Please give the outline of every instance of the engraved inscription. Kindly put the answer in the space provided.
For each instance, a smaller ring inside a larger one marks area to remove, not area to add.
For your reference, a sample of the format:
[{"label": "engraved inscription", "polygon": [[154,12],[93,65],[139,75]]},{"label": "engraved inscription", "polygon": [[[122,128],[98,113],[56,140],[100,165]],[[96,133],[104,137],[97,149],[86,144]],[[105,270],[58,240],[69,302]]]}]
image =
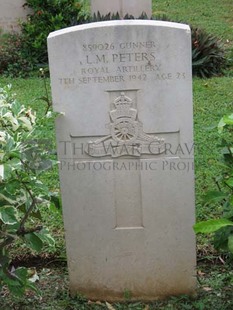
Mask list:
[{"label": "engraved inscription", "polygon": [[133,101],[130,97],[126,96],[124,92],[121,92],[119,96],[113,101],[114,107],[110,112],[110,123],[105,126],[109,129],[109,135],[95,141],[89,141],[85,148],[85,152],[90,156],[95,157],[101,157],[105,156],[118,157],[127,155],[139,157],[143,154],[162,154],[165,150],[165,140],[152,135],[146,134],[143,130],[143,125],[138,118],[138,114],[137,109],[132,108]]},{"label": "engraved inscription", "polygon": [[[147,49],[156,48],[156,43],[153,41],[147,41],[145,42],[120,42],[118,46],[118,48],[126,50],[129,49],[129,50],[136,49],[146,48]],[[83,51],[88,52],[97,51],[110,50],[114,50],[116,46],[116,43],[96,43],[94,44],[83,44]]]},{"label": "engraved inscription", "polygon": [[186,72],[180,72],[178,69],[177,72],[171,72],[168,67],[166,70],[162,63],[159,51],[159,43],[152,40],[150,40],[143,42],[104,42],[88,43],[82,44],[82,55],[78,58],[79,67],[76,72],[75,76],[69,78],[73,81],[68,83],[65,81],[70,77],[60,77],[59,82],[64,88],[78,86],[84,86],[90,84],[105,84],[138,82],[157,81],[158,83],[173,80],[185,80],[187,76]]}]

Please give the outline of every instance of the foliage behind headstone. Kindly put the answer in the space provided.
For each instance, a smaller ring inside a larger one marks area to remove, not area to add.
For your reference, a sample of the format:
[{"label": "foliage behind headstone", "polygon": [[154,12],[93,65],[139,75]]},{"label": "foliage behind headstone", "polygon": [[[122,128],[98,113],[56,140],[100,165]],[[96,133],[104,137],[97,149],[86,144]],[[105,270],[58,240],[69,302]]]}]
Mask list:
[{"label": "foliage behind headstone", "polygon": [[34,67],[33,63],[30,60],[27,56],[27,52],[24,47],[22,35],[14,33],[9,35],[5,38],[0,46],[0,74],[4,74],[10,77],[22,77],[22,78],[26,77],[30,74]]},{"label": "foliage behind headstone", "polygon": [[81,14],[82,5],[78,2],[74,0],[27,0],[25,4],[33,10],[33,14],[29,15],[28,20],[22,24],[22,35],[24,39],[24,44],[23,49],[28,52],[28,57],[31,59],[33,63],[40,64],[47,64],[48,60],[47,51],[47,37],[50,32],[71,26],[74,24],[74,21],[78,21],[81,23],[84,18]]},{"label": "foliage behind headstone", "polygon": [[193,75],[198,76],[204,78],[208,78],[213,76],[217,76],[223,73],[223,69],[227,68],[227,61],[222,43],[215,37],[198,28],[192,28],[192,59]]}]

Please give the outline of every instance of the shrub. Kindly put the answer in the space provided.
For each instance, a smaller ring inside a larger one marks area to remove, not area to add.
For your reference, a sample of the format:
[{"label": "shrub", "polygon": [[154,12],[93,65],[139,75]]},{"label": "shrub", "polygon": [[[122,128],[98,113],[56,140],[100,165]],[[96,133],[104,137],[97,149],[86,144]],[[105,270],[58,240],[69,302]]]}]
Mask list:
[{"label": "shrub", "polygon": [[20,240],[28,247],[35,251],[40,251],[46,242],[53,247],[54,241],[46,229],[41,224],[41,208],[50,206],[52,202],[58,205],[58,200],[55,194],[51,194],[46,186],[39,180],[38,175],[51,167],[52,163],[49,157],[49,151],[44,146],[44,142],[39,140],[34,134],[36,123],[36,118],[31,109],[27,109],[22,105],[11,95],[9,87],[0,88],[0,290],[3,285],[8,285],[11,292],[17,295],[23,294],[26,288],[36,289],[28,279],[27,269],[23,268],[15,268],[11,266],[10,252],[11,245]]},{"label": "shrub", "polygon": [[193,75],[201,77],[208,78],[213,76],[217,76],[223,73],[223,71],[227,66],[227,61],[224,50],[223,45],[217,38],[213,36],[198,28],[192,28],[192,61]]},{"label": "shrub", "polygon": [[24,41],[23,48],[24,54],[27,54],[27,57],[32,63],[41,65],[43,64],[47,64],[48,60],[47,51],[47,37],[50,32],[71,26],[78,20],[81,24],[85,18],[85,15],[82,16],[82,5],[74,0],[27,0],[25,4],[33,10],[33,14],[29,15],[28,20],[21,25],[22,31],[23,43]]},{"label": "shrub", "polygon": [[1,40],[2,42],[0,46],[0,74],[4,74],[13,77],[24,77],[28,76],[29,72],[31,72],[33,68],[33,66],[23,52],[23,45],[22,36],[18,34],[11,34]]}]

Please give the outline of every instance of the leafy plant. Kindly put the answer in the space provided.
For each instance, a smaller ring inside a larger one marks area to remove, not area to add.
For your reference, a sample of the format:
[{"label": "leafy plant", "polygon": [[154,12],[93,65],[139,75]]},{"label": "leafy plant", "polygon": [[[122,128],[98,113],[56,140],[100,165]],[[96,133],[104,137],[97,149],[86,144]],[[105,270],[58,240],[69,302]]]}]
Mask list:
[{"label": "leafy plant", "polygon": [[227,65],[227,61],[224,50],[223,45],[216,37],[207,33],[203,30],[198,28],[192,28],[192,61],[193,75],[195,75],[204,78],[208,78],[213,76],[217,76],[222,74],[224,69],[226,69]]},{"label": "leafy plant", "polygon": [[15,268],[11,266],[10,249],[15,242],[19,240],[26,246],[30,248],[34,251],[39,252],[45,243],[54,246],[54,241],[46,228],[41,225],[41,208],[48,207],[53,203],[58,205],[58,199],[55,193],[50,193],[49,189],[39,180],[39,175],[48,169],[53,165],[53,161],[49,159],[48,143],[37,139],[34,133],[36,126],[36,117],[31,109],[27,109],[16,100],[10,91],[10,86],[0,88],[0,268],[0,286],[7,285],[13,294],[20,295],[24,292],[26,288],[36,289],[28,278],[27,268]]},{"label": "leafy plant", "polygon": [[[87,20],[87,22],[98,22],[103,21],[116,20],[120,20],[121,18],[118,12],[116,13],[109,13],[105,15],[103,15],[98,11],[99,12],[95,13],[94,14],[91,18],[91,15]],[[122,18],[125,20],[135,19],[135,17],[133,15],[127,14]],[[147,20],[149,19],[146,13],[142,13],[137,19],[143,19]]]},{"label": "leafy plant", "polygon": [[10,34],[3,38],[2,37],[2,42],[0,46],[0,74],[4,74],[11,77],[27,77],[29,73],[33,68],[32,64],[30,62],[24,54],[23,49],[23,40],[21,35],[17,34]]},{"label": "leafy plant", "polygon": [[227,131],[226,137],[222,138],[221,150],[222,162],[222,167],[223,171],[222,176],[215,179],[215,183],[217,186],[217,190],[208,192],[204,199],[205,204],[208,205],[216,203],[220,203],[222,207],[222,211],[223,217],[220,219],[213,219],[206,221],[200,222],[194,225],[194,229],[196,233],[214,233],[214,245],[217,250],[221,249],[226,250],[233,254],[233,147],[232,143],[233,139],[233,114],[229,114],[231,115],[224,116],[220,121],[218,125],[218,130],[220,134],[223,134],[223,130]]},{"label": "leafy plant", "polygon": [[81,23],[86,17],[82,10],[82,4],[74,0],[27,0],[26,5],[31,8],[33,12],[28,18],[26,22],[22,23],[21,27],[22,29],[22,35],[24,42],[23,50],[32,63],[41,65],[43,64],[47,64],[48,60],[47,51],[47,37],[50,32],[71,26],[76,22]]}]

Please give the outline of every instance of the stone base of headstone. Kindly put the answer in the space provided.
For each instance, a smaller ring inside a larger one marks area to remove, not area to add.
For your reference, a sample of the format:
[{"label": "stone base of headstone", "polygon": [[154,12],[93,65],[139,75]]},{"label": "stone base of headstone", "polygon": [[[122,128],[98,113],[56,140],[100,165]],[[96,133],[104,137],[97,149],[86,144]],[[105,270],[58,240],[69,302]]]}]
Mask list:
[{"label": "stone base of headstone", "polygon": [[142,13],[146,13],[149,19],[150,18],[152,14],[152,1],[150,0],[113,0],[109,1],[103,0],[91,0],[91,10],[92,14],[100,12],[100,14],[105,16],[109,13],[110,13],[114,14],[118,12],[121,18],[122,18],[127,14],[134,16],[135,18],[139,17]]}]

